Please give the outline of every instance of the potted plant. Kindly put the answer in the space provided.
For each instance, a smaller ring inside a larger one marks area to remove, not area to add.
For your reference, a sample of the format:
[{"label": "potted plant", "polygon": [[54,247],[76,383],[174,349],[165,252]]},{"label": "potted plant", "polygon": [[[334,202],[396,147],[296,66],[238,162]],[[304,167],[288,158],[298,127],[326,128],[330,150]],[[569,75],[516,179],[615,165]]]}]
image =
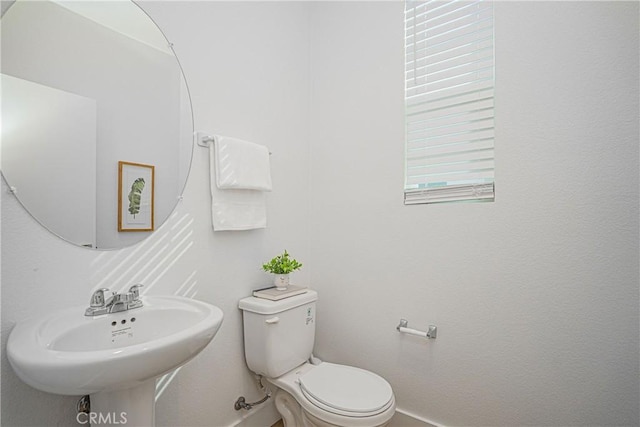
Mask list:
[{"label": "potted plant", "polygon": [[264,271],[274,274],[274,284],[278,290],[286,290],[289,284],[289,274],[301,268],[302,264],[296,260],[290,257],[286,249],[282,254],[278,255],[262,266]]}]

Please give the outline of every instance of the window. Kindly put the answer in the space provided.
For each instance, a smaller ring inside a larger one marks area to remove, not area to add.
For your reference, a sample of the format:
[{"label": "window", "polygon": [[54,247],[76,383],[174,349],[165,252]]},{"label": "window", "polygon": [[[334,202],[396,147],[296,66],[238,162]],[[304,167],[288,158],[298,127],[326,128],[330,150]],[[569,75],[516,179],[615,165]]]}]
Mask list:
[{"label": "window", "polygon": [[405,8],[405,124],[406,145],[405,164],[405,204],[432,203],[452,201],[494,201],[494,45],[493,4],[488,1],[435,1],[423,2],[407,1]]}]

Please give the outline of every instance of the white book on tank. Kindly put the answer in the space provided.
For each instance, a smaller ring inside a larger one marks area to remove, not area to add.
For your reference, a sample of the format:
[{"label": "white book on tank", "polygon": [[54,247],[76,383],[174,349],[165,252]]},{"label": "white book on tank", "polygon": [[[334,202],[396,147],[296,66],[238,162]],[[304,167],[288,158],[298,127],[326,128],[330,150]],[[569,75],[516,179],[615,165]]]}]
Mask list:
[{"label": "white book on tank", "polygon": [[275,301],[301,294],[306,293],[308,289],[307,287],[298,286],[294,285],[290,285],[284,290],[278,290],[275,286],[267,288],[257,290],[253,291],[253,296],[256,297]]}]

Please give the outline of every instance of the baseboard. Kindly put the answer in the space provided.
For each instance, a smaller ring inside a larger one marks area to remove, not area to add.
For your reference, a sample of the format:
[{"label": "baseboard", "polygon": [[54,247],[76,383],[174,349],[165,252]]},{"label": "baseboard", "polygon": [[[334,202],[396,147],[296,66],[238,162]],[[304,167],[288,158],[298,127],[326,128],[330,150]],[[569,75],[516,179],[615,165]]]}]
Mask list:
[{"label": "baseboard", "polygon": [[[270,401],[243,414],[241,419],[226,427],[259,427],[270,426],[276,423],[281,417],[272,401]],[[439,424],[404,410],[400,408],[396,408],[396,412],[388,427],[446,427],[441,424]]]},{"label": "baseboard", "polygon": [[389,427],[446,427],[442,425],[426,419],[417,415],[404,410],[400,408],[396,408],[396,412],[389,425]]}]

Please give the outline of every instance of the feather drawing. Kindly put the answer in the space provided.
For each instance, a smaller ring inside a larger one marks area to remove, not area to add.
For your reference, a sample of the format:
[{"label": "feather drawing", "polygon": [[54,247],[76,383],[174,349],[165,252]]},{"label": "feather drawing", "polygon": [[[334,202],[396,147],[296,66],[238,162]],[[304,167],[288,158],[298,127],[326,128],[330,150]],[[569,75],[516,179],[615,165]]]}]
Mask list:
[{"label": "feather drawing", "polygon": [[129,205],[128,211],[133,217],[140,212],[141,198],[142,193],[144,189],[145,183],[144,178],[137,178],[133,183],[130,191],[128,195]]}]

